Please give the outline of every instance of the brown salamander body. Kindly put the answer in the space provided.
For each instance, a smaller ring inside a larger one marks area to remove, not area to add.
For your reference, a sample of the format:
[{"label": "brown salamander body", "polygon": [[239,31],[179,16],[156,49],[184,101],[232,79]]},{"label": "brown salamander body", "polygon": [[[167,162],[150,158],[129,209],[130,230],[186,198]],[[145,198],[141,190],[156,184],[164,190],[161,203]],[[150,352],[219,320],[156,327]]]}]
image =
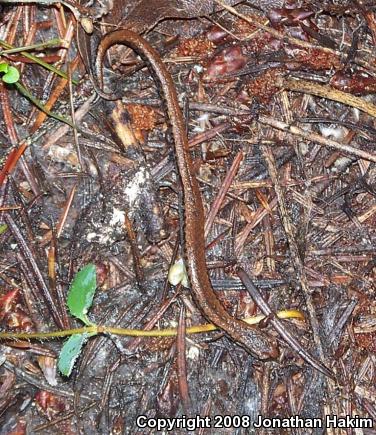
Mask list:
[{"label": "brown salamander body", "polygon": [[258,329],[230,316],[224,308],[213,290],[209,277],[206,265],[205,252],[204,227],[205,218],[203,206],[198,184],[193,172],[184,120],[179,105],[176,89],[171,76],[158,53],[144,38],[129,30],[122,29],[105,35],[99,46],[95,64],[97,77],[101,77],[104,57],[108,49],[116,43],[130,47],[143,58],[159,80],[165,99],[174,139],[176,158],[183,188],[185,249],[186,263],[194,299],[206,318],[225,332],[236,342],[242,346],[250,353],[260,359],[275,358],[278,354],[277,344],[263,332]]}]

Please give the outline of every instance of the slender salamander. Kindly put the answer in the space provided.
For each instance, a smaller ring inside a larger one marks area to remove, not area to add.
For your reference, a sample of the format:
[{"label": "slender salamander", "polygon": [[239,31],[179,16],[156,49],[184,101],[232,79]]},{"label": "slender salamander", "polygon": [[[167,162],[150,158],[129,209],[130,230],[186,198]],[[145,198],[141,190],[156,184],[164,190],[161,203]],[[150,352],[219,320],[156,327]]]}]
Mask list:
[{"label": "slender salamander", "polygon": [[[192,164],[183,116],[179,106],[177,92],[173,81],[159,54],[143,37],[129,30],[122,29],[106,34],[102,39],[99,46],[95,62],[96,77],[102,78],[104,56],[110,47],[117,44],[128,46],[141,56],[158,79],[166,102],[167,110],[172,129],[177,164],[182,183],[183,194],[184,216],[185,258],[193,296],[198,306],[207,319],[225,332],[228,336],[254,356],[260,359],[274,358],[278,356],[278,348],[276,342],[261,330],[231,316],[224,308],[213,290],[209,277],[206,265],[204,231],[204,224],[205,220],[203,204],[197,180],[193,174]],[[110,94],[108,99],[113,99]]]}]

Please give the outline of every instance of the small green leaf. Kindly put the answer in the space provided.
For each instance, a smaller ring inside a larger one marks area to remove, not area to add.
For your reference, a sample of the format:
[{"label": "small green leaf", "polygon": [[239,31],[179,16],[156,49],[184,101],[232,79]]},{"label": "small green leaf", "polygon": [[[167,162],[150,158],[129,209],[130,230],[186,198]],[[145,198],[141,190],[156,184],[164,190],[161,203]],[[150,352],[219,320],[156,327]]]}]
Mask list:
[{"label": "small green leaf", "polygon": [[6,63],[0,63],[0,72],[2,72],[7,73],[8,71],[9,65]]},{"label": "small green leaf", "polygon": [[0,235],[4,233],[5,233],[5,232],[8,228],[9,227],[5,224],[1,224],[0,227]]},{"label": "small green leaf", "polygon": [[70,287],[67,300],[67,304],[71,314],[81,320],[87,325],[92,325],[86,314],[91,306],[96,288],[96,268],[94,264],[88,264],[79,271],[75,276]]},{"label": "small green leaf", "polygon": [[13,67],[14,66],[9,66],[7,72],[3,75],[2,79],[5,83],[10,84],[17,83],[20,77],[20,74],[17,68]]},{"label": "small green leaf", "polygon": [[59,357],[58,364],[58,368],[61,373],[66,376],[69,377],[71,373],[74,366],[75,362],[80,354],[83,344],[88,340],[88,334],[74,334],[66,341],[61,350]]}]

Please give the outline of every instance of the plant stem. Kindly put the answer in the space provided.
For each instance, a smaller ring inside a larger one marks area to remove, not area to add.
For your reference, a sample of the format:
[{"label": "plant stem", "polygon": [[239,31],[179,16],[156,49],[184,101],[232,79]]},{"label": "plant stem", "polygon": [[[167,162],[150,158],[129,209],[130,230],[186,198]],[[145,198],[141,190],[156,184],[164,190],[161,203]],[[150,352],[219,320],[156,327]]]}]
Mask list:
[{"label": "plant stem", "polygon": [[[41,59],[33,55],[32,55],[25,51],[22,51],[21,54],[25,57],[40,65],[41,66],[63,78],[68,79],[67,74],[53,66],[45,62]],[[6,48],[7,50],[10,49],[14,49],[15,47],[2,40],[0,40],[0,46]],[[78,84],[78,81],[72,79],[72,83],[76,85]],[[0,57],[2,54],[2,52],[0,52]]]},{"label": "plant stem", "polygon": [[[22,333],[0,332],[0,340],[25,339],[37,339],[41,340],[46,339],[51,339],[85,333],[93,335],[102,334],[111,334],[125,336],[148,337],[156,337],[177,336],[177,328],[172,328],[160,330],[156,329],[147,331],[148,330],[143,330],[116,328],[105,326],[90,325],[85,327],[73,329],[48,332],[38,333]],[[209,332],[218,329],[214,324],[204,324],[187,328],[185,333],[190,334]],[[277,316],[282,319],[293,318],[304,320],[303,314],[296,310],[285,310],[277,312]],[[263,315],[259,315],[242,319],[247,323],[251,325],[257,324],[266,317]]]},{"label": "plant stem", "polygon": [[54,38],[50,40],[45,42],[21,47],[19,47],[8,49],[1,51],[1,56],[6,55],[13,54],[25,51],[29,51],[39,49],[64,46],[63,41],[63,40],[58,38]]},{"label": "plant stem", "polygon": [[73,123],[67,118],[50,111],[36,98],[19,82],[14,83],[14,84],[19,92],[27,98],[36,106],[43,112],[49,116],[66,124],[73,128],[75,128]]},{"label": "plant stem", "polygon": [[79,328],[65,330],[53,331],[49,332],[31,333],[10,333],[0,332],[0,340],[5,339],[52,339],[56,338],[69,336],[77,334],[84,334],[82,333],[92,334],[96,335],[98,333],[98,329],[97,325],[88,326]]}]

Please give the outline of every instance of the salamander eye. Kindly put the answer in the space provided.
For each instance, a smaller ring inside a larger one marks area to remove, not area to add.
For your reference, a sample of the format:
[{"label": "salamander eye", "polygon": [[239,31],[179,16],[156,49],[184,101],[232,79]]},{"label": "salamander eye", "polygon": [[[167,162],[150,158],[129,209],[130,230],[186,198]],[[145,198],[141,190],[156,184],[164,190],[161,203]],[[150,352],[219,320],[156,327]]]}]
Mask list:
[{"label": "salamander eye", "polygon": [[179,284],[180,284],[184,287],[189,288],[189,282],[187,273],[183,259],[179,259],[171,266],[168,275],[168,280],[170,284],[175,286]]}]

